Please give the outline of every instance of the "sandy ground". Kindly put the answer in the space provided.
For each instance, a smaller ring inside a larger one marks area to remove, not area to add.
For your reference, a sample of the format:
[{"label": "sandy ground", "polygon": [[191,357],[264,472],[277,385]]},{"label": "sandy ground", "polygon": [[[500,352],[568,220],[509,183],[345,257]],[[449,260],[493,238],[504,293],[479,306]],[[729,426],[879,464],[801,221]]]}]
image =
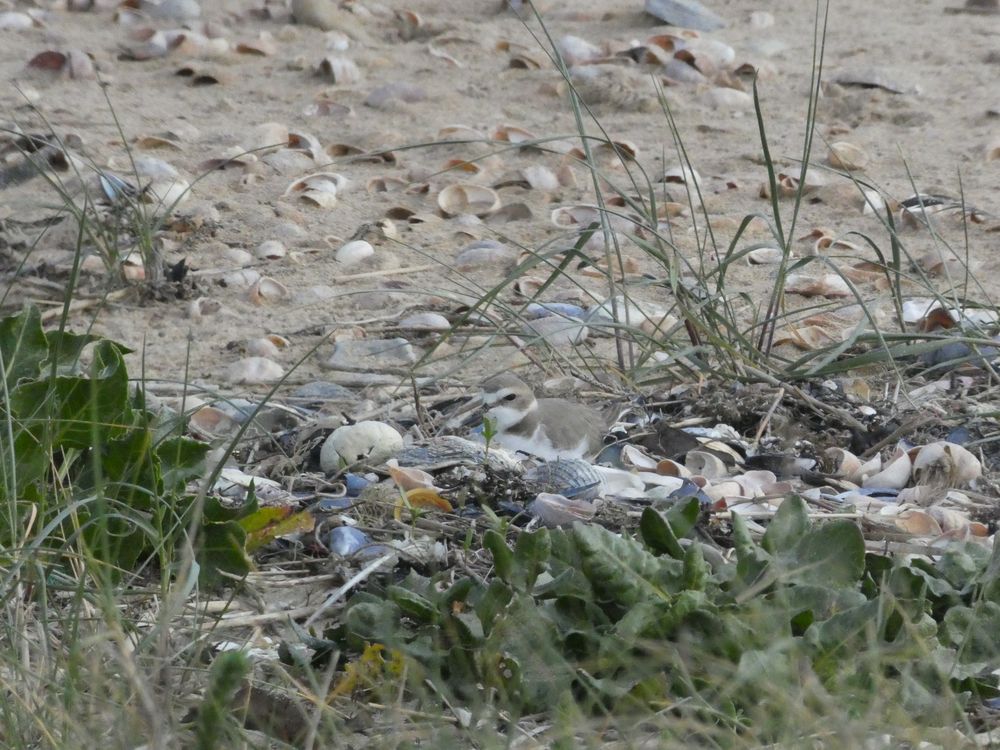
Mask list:
[{"label": "sandy ground", "polygon": [[[163,159],[193,186],[176,213],[194,220],[172,224],[162,248],[169,263],[185,258],[192,271],[185,299],[118,298],[98,313],[82,311],[73,322],[136,348],[132,366],[158,378],[180,379],[187,364],[191,379],[220,384],[247,349],[237,343],[275,333],[291,343],[273,359],[286,368],[320,344],[289,379],[294,385],[319,378],[352,383],[359,375],[324,370],[335,340],[400,335],[391,328],[402,315],[435,310],[453,318],[463,302],[505,279],[511,263],[484,263],[460,274],[451,267],[461,248],[476,239],[497,239],[517,251],[568,249],[577,238],[549,218],[553,208],[594,203],[592,177],[564,155],[480,143],[421,145],[440,141],[442,128],[461,124],[491,137],[501,125],[522,128],[539,138],[572,139],[577,129],[562,78],[524,24],[492,0],[424,0],[345,3],[342,33],[292,24],[280,2],[269,4],[274,20],[262,19],[260,1],[203,2],[202,19],[187,26],[223,40],[199,45],[193,37],[167,55],[145,60],[119,59],[123,49],[137,47],[135,28],[180,29],[183,22],[152,18],[129,26],[113,8],[74,12],[46,6],[40,27],[0,30],[0,117],[7,128],[42,131],[39,112],[59,136],[79,136],[81,157],[126,177],[131,170],[116,118],[134,156]],[[842,73],[881,76],[902,91],[825,84],[817,114],[814,160],[825,168],[828,142],[847,141],[866,151],[868,165],[856,175],[898,201],[919,191],[964,196],[976,221],[963,223],[957,210],[928,229],[905,229],[906,249],[915,258],[950,245],[967,258],[974,278],[971,296],[983,302],[1000,293],[997,219],[1000,161],[986,158],[1000,133],[1000,17],[945,13],[960,0],[885,3],[845,0],[831,3],[825,47],[824,80]],[[813,56],[815,9],[810,2],[768,4],[743,0],[715,0],[710,6],[728,22],[726,28],[701,35],[700,64],[709,75],[705,82],[669,85],[664,90],[688,156],[698,173],[714,244],[724,253],[744,216],[771,211],[759,188],[766,179],[753,104],[717,93],[720,81],[749,91],[747,80],[731,73],[744,62],[757,68],[768,137],[777,168],[797,175],[805,128]],[[655,182],[680,160],[653,85],[663,70],[618,58],[581,77],[580,92],[612,140],[631,142],[638,153],[630,174],[650,176],[660,198],[686,202],[683,185]],[[43,179],[0,187],[0,246],[6,307],[55,296],[12,272],[27,252],[14,239],[34,241],[24,271],[63,279],[49,264],[65,264],[76,234],[68,221],[42,235],[20,223],[51,215],[59,199]],[[643,13],[639,0],[581,1],[542,8],[552,38],[574,35],[613,54],[659,33],[681,33]],[[877,217],[863,214],[861,194],[850,180],[827,169],[823,186],[806,198],[792,236],[798,238],[821,226],[835,236],[861,231],[889,253],[888,235]],[[482,220],[439,216],[438,191],[461,181],[494,186],[504,207],[523,203],[530,217],[511,211]],[[456,338],[425,369],[467,380],[526,360],[509,346],[489,347],[476,356]],[[289,251],[283,259],[249,261],[250,270],[285,284],[287,297],[256,306],[236,277],[232,248],[253,252],[266,240],[279,240]],[[739,262],[727,276],[726,291],[748,320],[765,305],[776,267]],[[703,214],[687,211],[661,228],[694,268],[712,268],[716,259]],[[267,143],[265,122],[313,137],[326,152],[261,151],[245,166],[206,172],[205,162]],[[293,180],[323,170],[348,179],[333,206],[317,207],[285,192]],[[93,78],[27,67],[41,51],[77,49],[91,56],[107,88]],[[544,300],[593,302],[608,295],[603,281],[579,274],[546,292]],[[351,266],[336,260],[336,249],[355,235],[373,241],[375,254]],[[524,187],[522,169],[546,166],[564,182],[542,190]],[[331,157],[337,144],[393,151],[391,160]],[[635,296],[668,309],[670,292],[636,279]],[[326,55],[356,64],[336,81],[315,71]],[[560,356],[611,356],[608,339],[596,339],[592,349],[562,346]],[[827,252],[839,264],[876,257],[856,235],[857,250]],[[756,221],[735,248],[772,241],[764,221]],[[665,273],[623,238],[640,271],[661,279]],[[176,72],[186,66],[218,76],[218,84],[199,85]],[[628,174],[606,154],[599,156],[613,182],[625,189]],[[268,55],[237,53],[235,45],[262,39],[267,37]],[[151,148],[141,137],[171,132],[176,147]],[[218,312],[192,316],[192,304],[197,297],[218,302]],[[479,174],[448,170],[450,160],[477,159]],[[0,11],[36,12],[39,4],[5,0]],[[417,221],[395,218],[387,232],[364,226],[406,213],[415,211]],[[510,67],[519,53],[541,64],[538,70]],[[815,237],[794,241],[796,255],[809,255]],[[100,289],[101,276],[86,279],[81,296]],[[382,366],[360,356],[354,364],[364,373]],[[731,47],[733,59],[710,64],[723,45]],[[866,297],[885,296],[873,283],[859,285]],[[498,296],[507,306],[518,301],[509,287]],[[792,202],[781,200],[787,229]],[[419,13],[419,25],[394,10]]]}]

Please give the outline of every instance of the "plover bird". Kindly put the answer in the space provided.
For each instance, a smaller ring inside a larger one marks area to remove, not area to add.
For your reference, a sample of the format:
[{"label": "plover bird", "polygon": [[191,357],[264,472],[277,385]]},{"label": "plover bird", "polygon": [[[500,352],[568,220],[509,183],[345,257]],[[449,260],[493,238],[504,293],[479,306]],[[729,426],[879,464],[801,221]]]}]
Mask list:
[{"label": "plover bird", "polygon": [[495,429],[494,442],[508,450],[527,453],[547,461],[563,458],[590,458],[602,448],[605,419],[599,412],[587,406],[558,398],[536,398],[530,386],[513,374],[504,373],[487,379],[481,386],[483,410]]}]

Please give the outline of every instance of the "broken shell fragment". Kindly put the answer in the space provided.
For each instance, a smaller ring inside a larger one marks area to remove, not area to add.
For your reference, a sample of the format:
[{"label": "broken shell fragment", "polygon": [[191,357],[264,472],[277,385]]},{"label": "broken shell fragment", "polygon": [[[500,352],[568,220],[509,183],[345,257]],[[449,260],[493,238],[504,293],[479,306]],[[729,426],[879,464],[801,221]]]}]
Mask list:
[{"label": "broken shell fragment", "polygon": [[879,472],[862,480],[862,487],[901,489],[906,486],[910,479],[912,468],[912,462],[908,453],[902,452]]},{"label": "broken shell fragment", "polygon": [[456,183],[445,187],[438,193],[437,202],[443,214],[450,217],[462,214],[471,214],[482,217],[495,213],[501,206],[500,198],[494,190],[483,186],[466,183]]},{"label": "broken shell fragment", "polygon": [[[774,247],[759,247],[749,251],[747,254],[748,263],[752,265],[775,264],[780,263],[785,256],[782,249]],[[794,256],[789,254],[789,258]]]},{"label": "broken shell fragment", "polygon": [[864,169],[869,162],[869,156],[862,148],[846,141],[839,141],[831,144],[829,148],[828,161],[832,167],[850,171],[856,171]]}]

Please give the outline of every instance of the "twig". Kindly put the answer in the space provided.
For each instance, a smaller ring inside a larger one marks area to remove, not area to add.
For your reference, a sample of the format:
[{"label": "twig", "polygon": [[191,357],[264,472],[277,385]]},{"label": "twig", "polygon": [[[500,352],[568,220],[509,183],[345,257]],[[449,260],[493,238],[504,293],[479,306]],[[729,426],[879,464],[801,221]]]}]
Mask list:
[{"label": "twig", "polygon": [[754,444],[759,444],[761,437],[768,427],[773,414],[783,398],[785,393],[784,387],[780,387],[773,402],[767,412],[762,419],[754,438]]},{"label": "twig", "polygon": [[304,623],[305,628],[311,625],[317,618],[340,598],[358,584],[362,582],[366,579],[385,563],[393,558],[395,554],[388,554],[380,557],[360,571],[329,596]]}]

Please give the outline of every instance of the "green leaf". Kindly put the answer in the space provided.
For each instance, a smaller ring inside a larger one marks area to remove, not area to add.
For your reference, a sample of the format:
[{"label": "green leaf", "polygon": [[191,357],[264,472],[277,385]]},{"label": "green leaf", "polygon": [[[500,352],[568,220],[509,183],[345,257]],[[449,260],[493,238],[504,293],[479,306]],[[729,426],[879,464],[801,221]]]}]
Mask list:
[{"label": "green leaf", "polygon": [[[84,348],[91,343],[98,341],[99,337],[89,334],[77,334],[62,330],[55,330],[44,333],[48,346],[48,355],[42,365],[43,372],[55,365],[55,375],[68,375],[79,374],[80,357]],[[121,351],[126,352],[125,347],[120,347]]]},{"label": "green leaf", "polygon": [[808,532],[810,525],[806,503],[801,497],[793,495],[785,498],[780,505],[774,517],[770,522],[761,542],[761,546],[772,555],[789,550],[795,546]]},{"label": "green leaf", "polygon": [[688,547],[685,553],[683,563],[683,584],[685,589],[703,591],[711,575],[711,570],[704,557],[700,543],[694,543]]},{"label": "green leaf", "polygon": [[865,562],[864,540],[861,531],[853,522],[845,520],[834,520],[813,528],[803,536],[789,553],[781,556],[782,566],[793,580],[835,587],[852,585],[858,581],[864,572]]},{"label": "green leaf", "polygon": [[[38,378],[42,364],[48,356],[48,343],[41,325],[41,317],[37,307],[29,306],[24,308],[20,314],[8,317],[0,321],[0,376],[7,382],[4,391],[13,390],[20,380]],[[4,392],[0,391],[0,400]]]},{"label": "green leaf", "polygon": [[242,518],[238,522],[247,534],[245,548],[247,553],[252,553],[281,536],[296,533],[307,533],[315,527],[315,518],[307,510],[294,513],[292,507],[276,507],[272,506],[261,508],[251,515]]},{"label": "green leaf", "polygon": [[577,523],[572,529],[582,558],[583,571],[601,600],[631,607],[640,601],[652,598],[669,599],[669,588],[679,589],[683,567],[681,562],[667,558],[657,558],[647,551],[635,540],[619,536],[602,527]]},{"label": "green leaf", "polygon": [[207,523],[203,525],[199,542],[196,551],[196,558],[200,565],[200,578],[204,584],[211,585],[223,580],[222,572],[237,579],[246,576],[252,569],[252,563],[245,551],[246,533],[236,521],[227,521],[220,523]]},{"label": "green leaf", "polygon": [[132,413],[128,403],[128,378],[120,348],[110,341],[101,341],[95,348],[89,377],[58,376],[52,379],[24,381],[11,392],[10,409],[36,435],[46,434],[50,437],[41,443],[62,448],[76,448],[84,450],[94,446],[106,445],[108,441],[122,436],[132,423]]},{"label": "green leaf", "polygon": [[655,554],[666,554],[676,559],[683,559],[684,551],[666,518],[659,512],[651,507],[647,507],[642,512],[639,529],[644,542]]},{"label": "green leaf", "polygon": [[551,553],[551,543],[548,530],[543,528],[535,531],[520,534],[518,538],[513,552],[515,568],[517,572],[517,577],[524,590],[531,590],[538,576],[544,569]]},{"label": "green leaf", "polygon": [[701,503],[697,497],[692,497],[684,501],[677,502],[666,511],[666,519],[677,539],[682,539],[688,536],[697,523],[701,513]]},{"label": "green leaf", "polygon": [[765,550],[755,544],[750,534],[745,521],[740,514],[734,512],[731,517],[733,529],[733,539],[737,557],[737,575],[744,584],[748,586],[756,582],[767,568],[771,558]]},{"label": "green leaf", "polygon": [[419,622],[426,623],[436,622],[439,618],[439,613],[434,603],[417,593],[401,586],[389,586],[386,592],[390,600],[394,602],[404,614]]},{"label": "green leaf", "polygon": [[162,441],[156,446],[156,451],[161,463],[161,473],[164,490],[168,492],[182,491],[186,483],[201,476],[204,465],[204,461],[210,449],[208,444],[182,437],[174,437]]},{"label": "green leaf", "polygon": [[494,568],[498,577],[509,585],[512,581],[514,566],[514,555],[503,536],[491,528],[485,533],[483,541],[484,546],[492,555],[494,563]]}]

